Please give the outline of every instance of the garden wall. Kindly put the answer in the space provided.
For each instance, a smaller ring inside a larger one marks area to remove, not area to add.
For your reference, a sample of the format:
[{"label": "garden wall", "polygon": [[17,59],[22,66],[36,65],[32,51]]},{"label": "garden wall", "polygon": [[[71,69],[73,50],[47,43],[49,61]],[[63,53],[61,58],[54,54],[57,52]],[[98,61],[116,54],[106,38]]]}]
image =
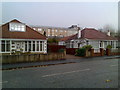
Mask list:
[{"label": "garden wall", "polygon": [[65,51],[61,53],[57,53],[43,54],[35,54],[21,55],[4,55],[0,56],[0,59],[2,56],[2,60],[1,61],[3,64],[8,63],[16,63],[29,62],[35,62],[39,61],[37,62],[41,61],[45,61],[56,60],[60,60],[65,59],[66,53],[66,51]]},{"label": "garden wall", "polygon": [[116,50],[116,52],[111,50],[112,49],[106,49],[106,55],[110,56],[111,55],[120,55],[120,50]]}]

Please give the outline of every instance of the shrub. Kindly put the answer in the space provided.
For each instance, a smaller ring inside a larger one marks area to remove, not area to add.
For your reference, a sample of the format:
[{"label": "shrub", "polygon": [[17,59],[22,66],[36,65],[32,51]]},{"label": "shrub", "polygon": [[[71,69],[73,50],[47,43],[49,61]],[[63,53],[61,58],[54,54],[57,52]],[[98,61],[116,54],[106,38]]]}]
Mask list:
[{"label": "shrub", "polygon": [[105,48],[110,49],[113,47],[111,45],[106,45],[108,46]]},{"label": "shrub", "polygon": [[56,38],[49,38],[48,41],[48,43],[58,43],[58,39]]},{"label": "shrub", "polygon": [[22,54],[23,53],[23,49],[20,49],[20,51],[15,50],[17,49],[12,49],[11,54],[18,55]]},{"label": "shrub", "polygon": [[86,49],[84,48],[80,48],[76,50],[76,56],[85,56]]},{"label": "shrub", "polygon": [[93,47],[90,45],[86,45],[81,48],[84,48],[86,49],[89,50]]},{"label": "shrub", "polygon": [[59,52],[61,53],[64,52],[64,49],[59,49],[58,53]]}]

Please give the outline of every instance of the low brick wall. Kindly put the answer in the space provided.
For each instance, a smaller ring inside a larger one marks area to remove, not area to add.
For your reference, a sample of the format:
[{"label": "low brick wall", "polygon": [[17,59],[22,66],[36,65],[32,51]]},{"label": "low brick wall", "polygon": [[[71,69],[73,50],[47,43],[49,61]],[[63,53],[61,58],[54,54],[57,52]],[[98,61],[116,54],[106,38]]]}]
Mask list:
[{"label": "low brick wall", "polygon": [[66,54],[65,50],[63,53],[58,53],[44,54],[36,54],[22,55],[4,55],[0,56],[0,59],[2,57],[1,63],[2,62],[3,64],[12,63],[16,63],[29,62],[35,62],[44,61],[57,60],[65,59]]},{"label": "low brick wall", "polygon": [[89,54],[90,57],[99,56],[104,56],[104,49],[102,48],[100,48],[100,52],[94,52],[94,49],[92,49],[88,52],[90,52],[90,56]]},{"label": "low brick wall", "polygon": [[101,53],[94,53],[94,56],[101,56]]},{"label": "low brick wall", "polygon": [[114,52],[113,53],[110,49],[106,49],[106,55],[110,56],[111,55],[120,55],[120,51]]}]

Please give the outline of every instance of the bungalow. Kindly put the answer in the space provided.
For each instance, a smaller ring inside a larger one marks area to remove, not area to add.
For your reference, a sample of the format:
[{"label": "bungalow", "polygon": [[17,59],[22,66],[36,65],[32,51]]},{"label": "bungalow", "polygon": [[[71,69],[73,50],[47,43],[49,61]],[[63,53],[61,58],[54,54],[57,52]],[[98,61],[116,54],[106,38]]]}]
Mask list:
[{"label": "bungalow", "polygon": [[0,38],[0,53],[6,53],[11,54],[11,52],[15,50],[15,51],[19,51],[22,50],[24,52],[39,53],[47,53],[47,41],[46,37],[41,34],[38,32],[34,30],[30,27],[19,21],[15,19],[1,26],[2,28],[1,33],[2,31],[2,36]]},{"label": "bungalow", "polygon": [[85,28],[82,30],[78,30],[78,33],[74,35],[66,37],[60,39],[59,44],[60,45],[66,45],[66,48],[77,48],[81,47],[85,45],[92,45],[94,49],[97,49],[102,48],[106,49],[107,45],[111,45],[113,49],[116,49],[118,45],[118,41],[117,38],[110,36],[110,32],[109,30],[107,34],[106,34],[93,28]]}]

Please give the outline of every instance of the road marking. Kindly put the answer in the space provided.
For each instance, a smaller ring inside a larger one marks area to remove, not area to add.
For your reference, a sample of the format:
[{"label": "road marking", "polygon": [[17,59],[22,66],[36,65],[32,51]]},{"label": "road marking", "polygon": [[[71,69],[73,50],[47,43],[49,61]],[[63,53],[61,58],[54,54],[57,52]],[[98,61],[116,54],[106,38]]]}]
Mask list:
[{"label": "road marking", "polygon": [[0,82],[0,84],[7,83],[9,82],[7,81],[4,81]]},{"label": "road marking", "polygon": [[82,69],[84,70],[79,70],[68,72],[58,73],[46,75],[42,76],[43,77],[48,77],[57,75],[66,74],[78,72],[87,71],[91,69]]},{"label": "road marking", "polygon": [[111,65],[111,67],[117,66],[119,65]]}]

